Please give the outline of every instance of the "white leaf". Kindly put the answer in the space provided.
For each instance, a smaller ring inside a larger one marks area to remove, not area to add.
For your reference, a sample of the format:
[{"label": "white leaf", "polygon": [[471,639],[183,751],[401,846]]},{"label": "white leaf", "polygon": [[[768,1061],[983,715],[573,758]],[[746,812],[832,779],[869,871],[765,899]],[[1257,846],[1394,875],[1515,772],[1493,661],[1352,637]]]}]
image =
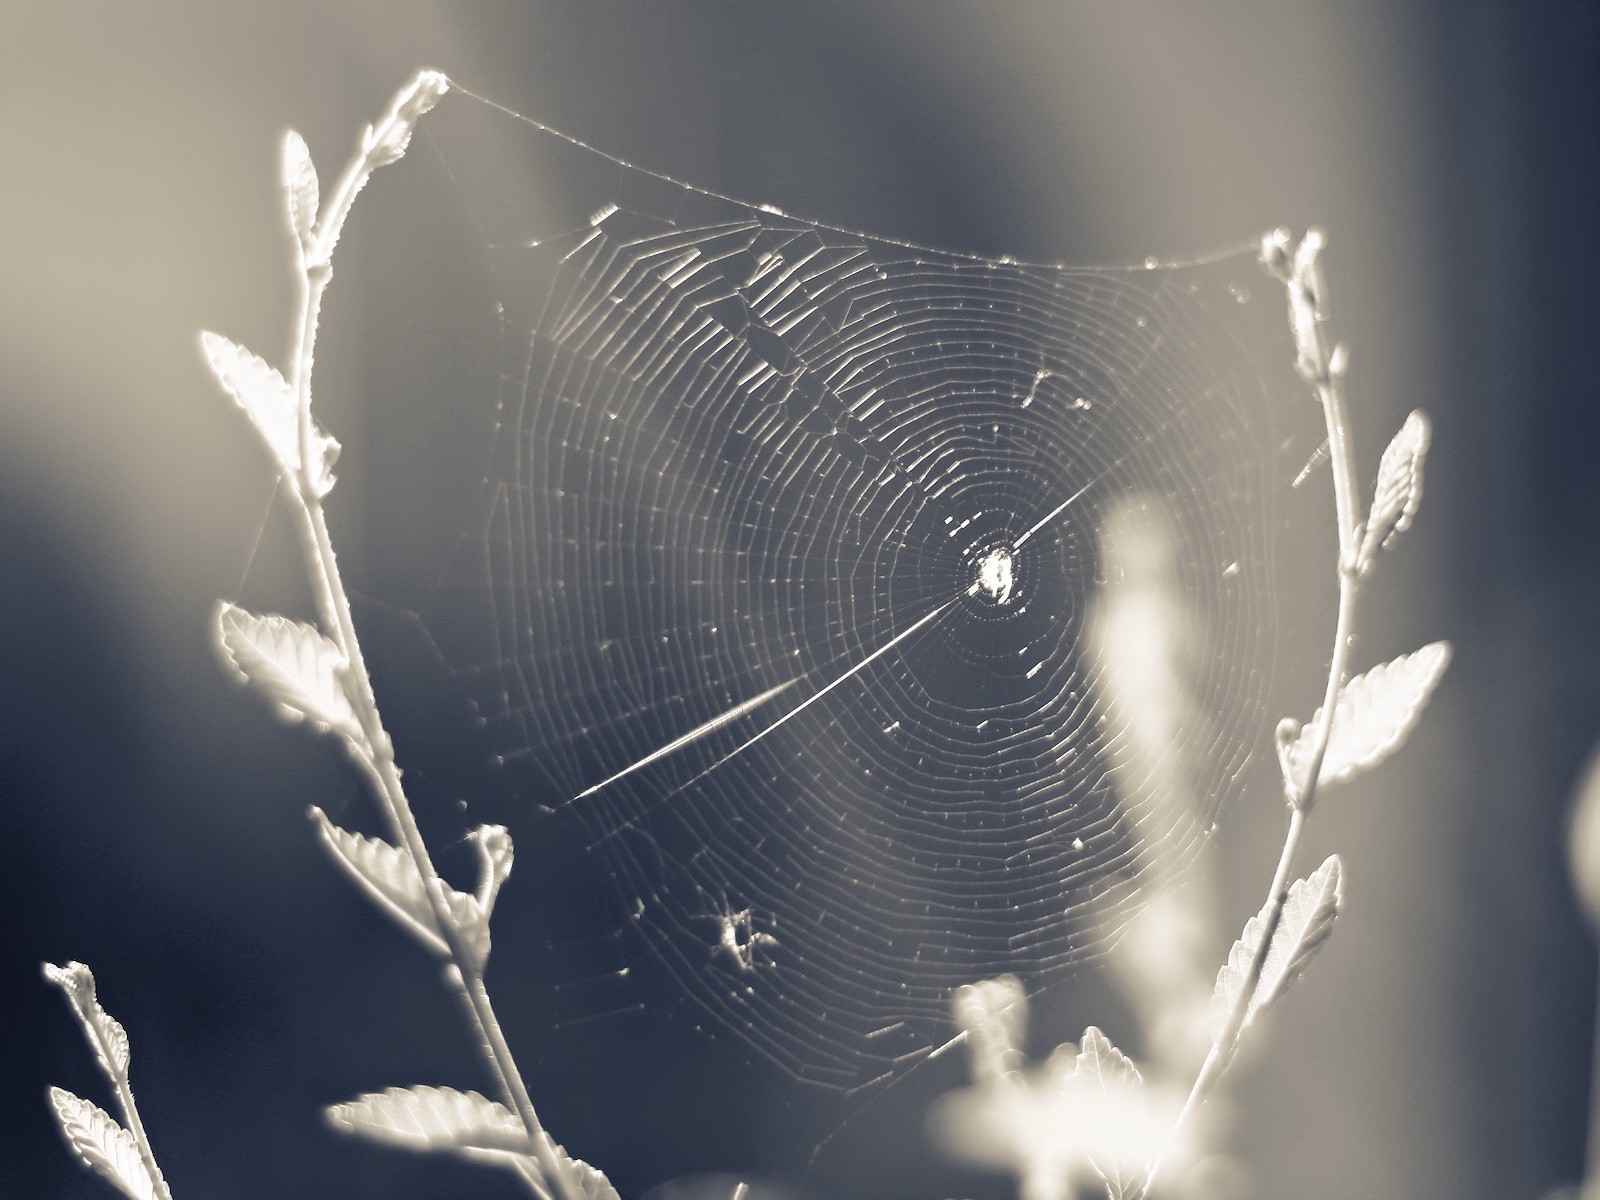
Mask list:
[{"label": "white leaf", "polygon": [[298,471],[300,462],[296,399],[293,391],[278,371],[263,360],[225,337],[206,330],[200,335],[203,352],[216,378],[244,411],[263,440],[282,473],[292,476]]},{"label": "white leaf", "polygon": [[[323,844],[337,863],[364,892],[434,953],[444,958],[450,955],[449,945],[438,925],[433,906],[428,901],[423,880],[410,853],[387,842],[350,832],[333,824],[319,808],[312,806],[309,811]],[[489,955],[488,916],[475,897],[455,891],[440,881],[446,908],[475,968],[481,970]]]},{"label": "white leaf", "polygon": [[131,1134],[102,1109],[61,1088],[52,1087],[49,1094],[58,1124],[65,1140],[81,1161],[133,1200],[153,1200],[158,1190]]},{"label": "white leaf", "polygon": [[433,909],[427,900],[421,875],[409,853],[387,842],[357,834],[334,825],[320,808],[312,805],[307,812],[316,824],[320,840],[338,865],[372,899],[436,954],[448,957],[448,945],[439,929]]},{"label": "white leaf", "polygon": [[1081,1076],[1096,1080],[1107,1091],[1115,1087],[1136,1086],[1142,1082],[1142,1076],[1131,1060],[1110,1042],[1109,1038],[1097,1027],[1091,1026],[1085,1030],[1075,1062],[1077,1073]]},{"label": "white leaf", "polygon": [[376,167],[395,161],[404,154],[420,117],[433,108],[448,89],[448,78],[436,71],[422,71],[393,100],[389,114],[378,124],[378,131],[372,140],[372,165]]},{"label": "white leaf", "polygon": [[1371,571],[1378,550],[1388,546],[1397,535],[1411,526],[1422,495],[1423,467],[1431,438],[1431,424],[1422,410],[1414,410],[1407,418],[1386,449],[1381,459],[1372,506],[1358,559],[1360,571],[1364,574]]},{"label": "white leaf", "polygon": [[101,1009],[99,1013],[101,1034],[105,1048],[105,1057],[113,1075],[119,1077],[125,1077],[128,1071],[130,1060],[129,1040],[125,1030],[119,1022]]},{"label": "white leaf", "polygon": [[[1137,1092],[1142,1086],[1142,1077],[1133,1062],[1096,1027],[1090,1026],[1085,1030],[1075,1062],[1077,1076],[1096,1085],[1107,1098],[1115,1100],[1120,1096]],[[1105,1183],[1110,1200],[1125,1200],[1137,1196],[1148,1171],[1148,1164],[1122,1161],[1115,1157],[1091,1152],[1089,1161]]]},{"label": "white leaf", "polygon": [[319,201],[319,188],[317,176],[309,151],[302,137],[292,129],[285,133],[282,151],[281,180],[284,191],[286,210],[291,230],[303,248],[310,248]]},{"label": "white leaf", "polygon": [[325,1114],[337,1129],[415,1151],[499,1151],[525,1155],[531,1152],[531,1143],[521,1120],[510,1109],[475,1092],[463,1092],[450,1088],[419,1086],[408,1088],[391,1088],[382,1093],[369,1093],[345,1104],[330,1106]]},{"label": "white leaf", "polygon": [[498,892],[511,871],[514,855],[513,842],[507,829],[501,825],[479,826],[471,835],[480,853],[480,880],[476,898],[486,917],[491,913]]},{"label": "white leaf", "polygon": [[345,689],[344,676],[348,661],[333,643],[310,625],[280,616],[259,617],[224,601],[218,608],[218,630],[223,651],[244,679],[268,694],[289,719],[305,718],[317,726],[337,730],[358,750],[366,744]]},{"label": "white leaf", "polygon": [[130,1060],[129,1043],[124,1028],[102,1008],[97,1000],[92,972],[86,965],[73,961],[61,967],[46,963],[42,969],[46,979],[63,990],[80,1023],[84,1028],[104,1072],[114,1081],[125,1080]]},{"label": "white leaf", "polygon": [[585,1161],[567,1156],[558,1148],[558,1152],[562,1153],[570,1168],[570,1173],[577,1184],[583,1200],[620,1200],[620,1195],[602,1172]]},{"label": "white leaf", "polygon": [[1253,1008],[1261,1008],[1277,999],[1299,978],[1331,933],[1342,902],[1342,862],[1337,854],[1329,856],[1317,870],[1289,887],[1283,911],[1263,968],[1260,984],[1252,1000]]},{"label": "white leaf", "polygon": [[[1426,704],[1448,664],[1452,650],[1447,642],[1437,641],[1351,679],[1338,694],[1326,753],[1318,776],[1321,784],[1345,781],[1382,761],[1400,746],[1417,723]],[[1315,731],[1323,713],[1321,707],[1291,741],[1284,743],[1281,752],[1287,774],[1297,791],[1304,793]]]},{"label": "white leaf", "polygon": [[328,263],[340,237],[344,218],[354,197],[364,188],[373,171],[400,158],[405,153],[420,117],[432,108],[449,88],[448,79],[438,71],[421,71],[393,100],[386,115],[375,125],[366,125],[359,140],[359,152],[363,157],[357,173],[343,195],[343,206],[338,213],[329,212],[311,258],[322,263]]},{"label": "white leaf", "polygon": [[[1303,971],[1331,933],[1341,902],[1342,865],[1337,855],[1330,856],[1312,875],[1291,885],[1257,986],[1246,1010],[1244,1024],[1248,1024],[1260,1010],[1281,996]],[[1269,904],[1247,923],[1217,978],[1212,1001],[1216,1039],[1221,1037],[1240,996],[1265,929]]]}]

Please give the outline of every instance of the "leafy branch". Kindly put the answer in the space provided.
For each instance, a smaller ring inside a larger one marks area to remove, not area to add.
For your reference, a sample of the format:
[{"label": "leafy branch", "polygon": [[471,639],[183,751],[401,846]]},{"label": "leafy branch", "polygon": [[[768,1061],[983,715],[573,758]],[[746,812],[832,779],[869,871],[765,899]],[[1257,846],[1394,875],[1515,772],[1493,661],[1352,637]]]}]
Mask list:
[{"label": "leafy branch", "polygon": [[491,949],[489,922],[496,896],[513,863],[512,839],[502,826],[482,826],[470,834],[480,853],[479,887],[471,895],[456,890],[439,877],[405,794],[391,739],[383,726],[337,562],[322,503],[332,488],[339,445],[312,416],[312,377],[320,307],[332,273],[332,255],[354,201],[375,170],[402,157],[421,117],[447,92],[448,80],[437,72],[423,71],[393,99],[383,118],[363,131],[356,153],[322,205],[317,174],[305,142],[292,130],[284,136],[281,179],[298,283],[293,348],[287,375],[219,334],[202,333],[201,348],[221,386],[243,409],[275,461],[308,567],[319,620],[317,627],[276,615],[259,616],[223,602],[217,616],[218,648],[245,681],[274,702],[281,716],[332,733],[375,793],[389,826],[390,842],[339,829],[316,807],[309,810],[321,842],[340,869],[391,918],[445,964],[444,976],[461,1002],[506,1103],[439,1088],[395,1089],[330,1108],[329,1119],[340,1129],[415,1149],[448,1151],[514,1171],[540,1200],[615,1200],[616,1194],[601,1172],[571,1157],[545,1132],[494,1011],[483,977]]},{"label": "leafy branch", "polygon": [[934,1127],[953,1154],[977,1165],[1007,1170],[1019,1178],[1023,1200],[1060,1200],[1083,1186],[1097,1186],[1112,1200],[1140,1200],[1156,1189],[1164,1165],[1187,1154],[1194,1119],[1232,1062],[1247,1028],[1294,984],[1330,936],[1342,904],[1343,862],[1333,854],[1305,879],[1292,878],[1307,822],[1323,787],[1353,778],[1393,753],[1412,731],[1449,662],[1449,645],[1437,642],[1351,677],[1350,662],[1360,590],[1384,551],[1410,525],[1419,505],[1430,427],[1423,412],[1411,413],[1382,456],[1372,502],[1363,518],[1357,507],[1357,486],[1344,390],[1348,352],[1326,335],[1326,289],[1320,266],[1324,235],[1313,229],[1295,246],[1281,229],[1262,240],[1261,262],[1285,286],[1298,373],[1311,385],[1322,410],[1334,477],[1338,608],[1323,701],[1307,723],[1285,718],[1275,731],[1288,816],[1284,842],[1265,902],[1234,944],[1212,987],[1210,1048],[1190,1088],[1148,1080],[1093,1026],[1078,1047],[1066,1042],[1037,1067],[1028,1067],[1019,1048],[1027,1001],[1021,983],[1010,975],[958,990],[953,1008],[972,1055],[973,1086],[947,1095],[933,1114]]},{"label": "leafy branch", "polygon": [[[1361,584],[1373,572],[1379,553],[1410,525],[1421,499],[1423,466],[1431,435],[1426,414],[1413,410],[1382,456],[1372,504],[1364,523],[1357,509],[1357,470],[1351,445],[1349,413],[1344,391],[1349,351],[1328,337],[1326,284],[1320,263],[1326,237],[1314,227],[1292,248],[1289,231],[1279,229],[1262,240],[1261,259],[1268,271],[1285,285],[1298,373],[1310,384],[1322,409],[1333,476],[1338,545],[1338,609],[1323,702],[1306,725],[1288,718],[1278,724],[1277,742],[1290,823],[1263,910],[1247,924],[1218,977],[1213,1002],[1220,1019],[1212,1045],[1180,1113],[1172,1138],[1177,1139],[1225,1073],[1251,1020],[1294,982],[1330,934],[1341,905],[1341,862],[1334,854],[1309,878],[1290,883],[1307,822],[1322,785],[1344,781],[1377,764],[1404,743],[1449,662],[1450,645],[1438,641],[1353,678],[1347,678]],[[1147,1178],[1144,1191],[1155,1185],[1162,1163],[1158,1157]]]},{"label": "leafy branch", "polygon": [[125,1030],[98,1002],[92,971],[82,963],[70,962],[64,966],[43,965],[44,978],[62,989],[93,1051],[100,1070],[112,1087],[124,1120],[120,1123],[98,1106],[56,1086],[49,1089],[50,1104],[63,1137],[78,1159],[132,1200],[172,1200],[170,1190],[158,1166],[138,1112],[129,1080],[130,1048]]}]

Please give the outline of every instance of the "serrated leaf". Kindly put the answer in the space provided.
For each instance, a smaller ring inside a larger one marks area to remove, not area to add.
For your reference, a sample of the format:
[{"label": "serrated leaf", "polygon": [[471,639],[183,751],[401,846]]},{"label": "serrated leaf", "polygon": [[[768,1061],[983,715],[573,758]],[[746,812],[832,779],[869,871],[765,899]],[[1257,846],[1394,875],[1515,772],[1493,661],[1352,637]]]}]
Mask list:
[{"label": "serrated leaf", "polygon": [[[423,879],[410,854],[388,842],[347,831],[333,824],[319,808],[312,806],[308,812],[316,824],[320,840],[334,860],[361,889],[430,950],[441,957],[450,957],[449,945],[437,923],[434,909],[428,900]],[[440,881],[447,909],[475,967],[481,970],[489,954],[488,919],[477,899],[449,888]]]},{"label": "serrated leaf", "polygon": [[284,191],[286,210],[291,230],[303,248],[310,248],[319,202],[319,188],[317,175],[308,149],[302,137],[291,128],[284,136],[282,153],[281,180]]},{"label": "serrated leaf", "polygon": [[52,1087],[49,1092],[52,1105],[62,1135],[79,1160],[133,1200],[155,1200],[157,1186],[141,1157],[133,1136],[101,1108],[61,1088]]},{"label": "serrated leaf", "polygon": [[479,826],[471,835],[480,855],[480,880],[476,898],[486,917],[491,914],[498,892],[511,871],[514,858],[514,846],[508,830],[500,825]]},{"label": "serrated leaf", "polygon": [[1372,506],[1358,559],[1362,574],[1370,572],[1378,551],[1411,526],[1422,495],[1423,467],[1431,439],[1431,425],[1424,412],[1415,409],[1407,418],[1386,449],[1381,459]]},{"label": "serrated leaf", "polygon": [[532,1148],[527,1132],[516,1114],[505,1106],[475,1092],[463,1092],[450,1088],[419,1086],[366,1094],[344,1104],[331,1106],[325,1111],[330,1122],[339,1130],[415,1151],[494,1151],[528,1155]]},{"label": "serrated leaf", "polygon": [[[1102,1093],[1108,1095],[1118,1091],[1131,1091],[1142,1087],[1142,1076],[1132,1061],[1112,1043],[1100,1029],[1091,1025],[1085,1030],[1075,1062],[1077,1076],[1097,1085]],[[1138,1195],[1147,1172],[1132,1164],[1116,1162],[1090,1154],[1089,1162],[1105,1183],[1110,1200],[1129,1200]]]},{"label": "serrated leaf", "polygon": [[[1342,866],[1338,855],[1331,855],[1312,875],[1291,885],[1257,985],[1246,1010],[1244,1025],[1248,1024],[1259,1011],[1282,995],[1299,977],[1330,934],[1342,900]],[[1245,925],[1217,978],[1212,999],[1215,1036],[1220,1039],[1242,992],[1251,964],[1260,946],[1271,902]]]},{"label": "serrated leaf", "polygon": [[[1321,785],[1347,780],[1380,762],[1401,745],[1417,723],[1451,656],[1449,643],[1440,640],[1352,678],[1338,694],[1327,749],[1318,778]],[[1323,713],[1321,707],[1293,738],[1284,742],[1280,751],[1287,775],[1298,792],[1304,794],[1315,731]]]},{"label": "serrated leaf", "polygon": [[1098,1081],[1102,1088],[1108,1090],[1115,1087],[1136,1086],[1142,1082],[1142,1076],[1130,1058],[1116,1047],[1102,1031],[1094,1026],[1089,1026],[1084,1033],[1075,1062],[1077,1073],[1081,1076]]},{"label": "serrated leaf", "polygon": [[62,967],[46,963],[42,968],[45,979],[63,990],[96,1055],[102,1070],[114,1081],[125,1080],[130,1060],[129,1042],[124,1028],[101,1007],[97,999],[92,971],[84,964],[73,961]]},{"label": "serrated leaf", "polygon": [[422,71],[393,100],[387,113],[377,124],[365,126],[359,141],[359,152],[362,156],[357,173],[350,181],[339,214],[330,213],[319,236],[314,255],[316,261],[326,263],[331,257],[342,231],[344,215],[348,213],[350,203],[365,186],[373,171],[398,159],[405,153],[420,117],[434,106],[450,87],[447,78],[437,71]]},{"label": "serrated leaf", "polygon": [[1342,862],[1337,854],[1329,856],[1317,870],[1289,887],[1281,918],[1263,967],[1260,984],[1251,1002],[1259,1009],[1275,1001],[1299,978],[1331,933],[1342,902]]},{"label": "serrated leaf", "polygon": [[102,1037],[105,1045],[105,1060],[114,1075],[125,1077],[128,1071],[131,1056],[129,1040],[125,1030],[119,1022],[101,1009],[99,1013]]},{"label": "serrated leaf", "polygon": [[243,410],[272,455],[282,473],[292,476],[298,471],[300,462],[296,399],[292,389],[279,372],[264,360],[219,334],[207,331],[200,334],[203,352],[215,377]]},{"label": "serrated leaf", "polygon": [[356,748],[364,747],[365,741],[343,683],[348,662],[336,646],[312,626],[280,616],[257,616],[224,601],[218,608],[218,627],[221,646],[230,662],[247,682],[265,692],[289,719],[305,719],[318,726],[338,731]]},{"label": "serrated leaf", "polygon": [[620,1195],[604,1174],[597,1168],[582,1160],[567,1155],[558,1147],[570,1168],[570,1175],[577,1184],[582,1200],[620,1200]]},{"label": "serrated leaf", "polygon": [[433,108],[448,89],[448,79],[438,71],[422,71],[394,99],[390,112],[369,138],[374,167],[385,165],[398,159],[405,153],[420,117]]},{"label": "serrated leaf", "polygon": [[317,826],[319,838],[338,866],[369,896],[436,954],[447,957],[449,950],[426,896],[422,878],[412,858],[406,851],[389,843],[345,830],[333,824],[319,807],[311,806],[309,814]]},{"label": "serrated leaf", "polygon": [[[1247,921],[1240,936],[1235,942],[1215,981],[1212,999],[1213,1041],[1221,1041],[1241,995],[1251,966],[1262,941],[1268,912],[1271,906],[1271,901]],[[1246,1011],[1243,1024],[1248,1024],[1255,1012],[1257,1005],[1253,1001]]]}]

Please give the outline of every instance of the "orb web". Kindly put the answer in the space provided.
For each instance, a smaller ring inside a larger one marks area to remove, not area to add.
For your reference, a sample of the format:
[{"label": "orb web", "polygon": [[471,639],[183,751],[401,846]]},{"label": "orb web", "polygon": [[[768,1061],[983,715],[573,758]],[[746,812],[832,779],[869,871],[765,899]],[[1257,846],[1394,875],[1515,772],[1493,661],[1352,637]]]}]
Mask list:
[{"label": "orb web", "polygon": [[[851,1090],[892,1074],[948,1041],[951,989],[1006,970],[1044,986],[1109,944],[1139,903],[1142,838],[1161,836],[1169,859],[1192,855],[1263,741],[1270,646],[1270,436],[1260,380],[1238,332],[1249,255],[1094,271],[964,256],[853,233],[709,194],[626,165],[467,93],[454,91],[424,125],[424,142],[472,218],[496,293],[497,412],[469,523],[414,609],[508,777],[579,825],[628,925],[698,1015],[801,1080]],[[1209,653],[1193,666],[1194,718],[1175,732],[1196,772],[1194,812],[1155,828],[1112,775],[1085,626],[1102,567],[1097,558],[1102,515],[1132,495],[1162,506],[1177,534],[1176,584],[1205,633]],[[530,169],[539,200],[505,183],[508,155]]]}]

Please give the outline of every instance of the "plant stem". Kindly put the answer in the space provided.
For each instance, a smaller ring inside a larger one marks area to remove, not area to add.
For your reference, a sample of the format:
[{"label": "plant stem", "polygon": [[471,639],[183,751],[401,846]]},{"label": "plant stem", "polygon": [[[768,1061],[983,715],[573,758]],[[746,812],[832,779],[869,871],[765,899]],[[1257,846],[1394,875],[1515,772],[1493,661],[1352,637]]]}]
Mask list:
[{"label": "plant stem", "polygon": [[387,122],[366,138],[367,149],[355,157],[342,176],[312,238],[298,250],[299,284],[295,342],[288,380],[297,400],[301,469],[284,479],[296,515],[323,628],[346,658],[345,675],[365,745],[353,748],[380,799],[393,835],[413,859],[450,954],[459,997],[481,1039],[481,1051],[528,1134],[532,1156],[564,1200],[585,1200],[583,1191],[537,1117],[531,1098],[496,1016],[479,967],[464,945],[445,903],[441,881],[404,792],[391,739],[384,728],[354,623],[314,476],[321,457],[311,413],[311,382],[321,301],[331,276],[331,253],[354,198],[376,166]]},{"label": "plant stem", "polygon": [[[1360,532],[1356,506],[1356,469],[1350,444],[1348,408],[1343,394],[1344,356],[1342,348],[1330,346],[1325,329],[1324,290],[1316,257],[1322,241],[1320,231],[1312,230],[1305,236],[1312,250],[1303,263],[1297,261],[1292,275],[1279,275],[1289,290],[1292,315],[1298,303],[1315,319],[1302,323],[1290,318],[1297,340],[1302,373],[1312,385],[1323,410],[1334,484],[1335,516],[1338,529],[1338,604],[1333,644],[1321,709],[1312,732],[1311,750],[1302,780],[1293,777],[1284,762],[1286,798],[1290,809],[1289,824],[1263,912],[1263,932],[1221,1034],[1216,1037],[1176,1121],[1168,1145],[1174,1144],[1220,1080],[1237,1051],[1275,934],[1281,921],[1295,862],[1330,741],[1337,700],[1346,680],[1360,585],[1358,562]],[[1157,1180],[1165,1154],[1154,1162],[1140,1195],[1147,1195]]]},{"label": "plant stem", "polygon": [[156,1189],[157,1200],[172,1200],[170,1189],[159,1167],[138,1111],[126,1072],[112,1077],[112,1081],[125,1124],[137,1147],[143,1164]]}]

